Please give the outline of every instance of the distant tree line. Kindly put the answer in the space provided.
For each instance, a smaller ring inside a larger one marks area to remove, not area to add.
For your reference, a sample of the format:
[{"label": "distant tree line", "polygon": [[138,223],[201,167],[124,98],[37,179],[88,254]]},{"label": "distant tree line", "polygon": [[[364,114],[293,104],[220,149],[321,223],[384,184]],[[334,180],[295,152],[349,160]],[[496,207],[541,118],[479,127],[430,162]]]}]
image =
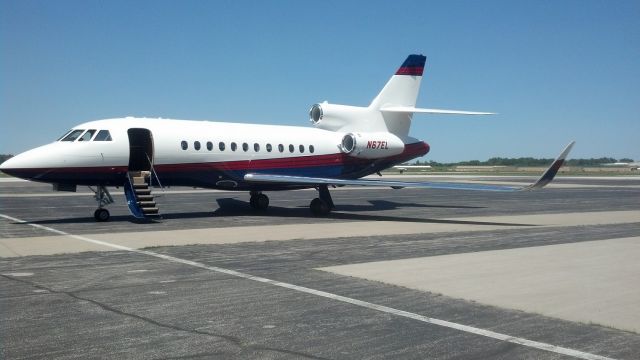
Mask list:
[{"label": "distant tree line", "polygon": [[[450,163],[442,163],[434,161],[417,161],[415,165],[429,165],[433,167],[462,166],[547,166],[555,159],[549,158],[543,158],[539,159],[530,157],[508,158],[495,157],[484,161],[475,160]],[[614,158],[606,157],[601,158],[579,159],[570,159],[566,161],[566,165],[571,166],[599,166],[619,162],[634,162],[634,160],[629,158],[623,158],[618,160]]]},{"label": "distant tree line", "polygon": [[7,154],[0,154],[0,163],[1,163],[12,157],[13,157],[13,155]]}]

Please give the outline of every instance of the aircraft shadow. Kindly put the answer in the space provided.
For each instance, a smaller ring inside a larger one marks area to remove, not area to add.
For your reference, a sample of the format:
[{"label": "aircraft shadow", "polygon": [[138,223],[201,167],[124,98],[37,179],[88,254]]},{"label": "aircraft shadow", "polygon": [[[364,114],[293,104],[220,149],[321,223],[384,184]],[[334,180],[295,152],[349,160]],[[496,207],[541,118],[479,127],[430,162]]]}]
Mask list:
[{"label": "aircraft shadow", "polygon": [[[417,218],[385,215],[381,214],[357,214],[341,212],[342,211],[381,211],[394,209],[402,207],[447,208],[484,208],[473,206],[452,206],[396,203],[388,201],[375,200],[370,201],[371,205],[339,205],[336,209],[324,218],[330,219],[347,220],[378,221],[388,221],[422,223],[431,223],[485,225],[512,226],[537,226],[532,224],[492,222],[453,220],[421,218]],[[270,206],[268,210],[261,212],[250,209],[246,202],[232,198],[223,198],[217,200],[219,208],[212,212],[215,217],[252,216],[299,218],[316,218],[307,207],[300,207],[290,208]],[[190,213],[183,213],[179,214],[168,214],[164,218],[177,218],[190,217]]]},{"label": "aircraft shadow", "polygon": [[423,204],[409,203],[395,202],[384,200],[367,200],[371,205],[359,205],[341,204],[337,205],[337,211],[376,211],[391,210],[401,208],[439,208],[462,209],[481,209],[487,207],[477,206],[453,205],[435,205]]},{"label": "aircraft shadow", "polygon": [[[371,221],[388,221],[414,223],[432,223],[474,225],[489,225],[510,227],[519,226],[537,226],[532,224],[474,221],[437,219],[429,218],[419,218],[384,215],[382,211],[408,207],[423,208],[481,209],[485,207],[473,206],[416,204],[408,203],[399,203],[383,200],[371,200],[369,205],[338,205],[336,209],[323,218],[327,219]],[[219,207],[212,211],[206,211],[171,213],[162,213],[162,219],[169,220],[226,217],[248,217],[255,216],[279,218],[317,218],[309,211],[308,207],[304,206],[291,208],[285,207],[270,206],[267,211],[257,211],[250,208],[248,202],[232,198],[221,198],[216,200]],[[75,223],[80,224],[96,224],[92,216],[80,217],[31,221],[30,224],[50,225]],[[136,219],[129,215],[119,215],[111,217],[109,222],[125,222],[146,224],[154,221]],[[382,212],[377,214],[359,214],[352,212],[377,211]]]}]

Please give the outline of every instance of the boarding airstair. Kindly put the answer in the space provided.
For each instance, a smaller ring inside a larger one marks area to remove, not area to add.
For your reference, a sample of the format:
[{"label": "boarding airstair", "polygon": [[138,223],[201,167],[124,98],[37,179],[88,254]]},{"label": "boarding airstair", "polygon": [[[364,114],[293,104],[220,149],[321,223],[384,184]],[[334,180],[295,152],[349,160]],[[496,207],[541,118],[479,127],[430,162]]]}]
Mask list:
[{"label": "boarding airstair", "polygon": [[125,194],[130,212],[135,218],[140,219],[157,220],[161,219],[160,213],[153,194],[152,193],[152,175],[155,175],[153,169],[150,171],[128,171],[128,180],[125,184]]}]

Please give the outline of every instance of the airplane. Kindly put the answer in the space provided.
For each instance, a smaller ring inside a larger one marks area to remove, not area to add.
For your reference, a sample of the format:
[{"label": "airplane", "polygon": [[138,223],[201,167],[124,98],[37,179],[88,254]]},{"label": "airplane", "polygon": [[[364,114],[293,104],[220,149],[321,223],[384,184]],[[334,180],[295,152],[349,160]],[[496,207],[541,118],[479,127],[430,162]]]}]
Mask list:
[{"label": "airplane", "polygon": [[428,165],[396,165],[392,167],[394,170],[398,170],[401,174],[408,170],[418,170],[423,171],[432,169],[432,166]]},{"label": "airplane", "polygon": [[311,213],[320,216],[327,215],[335,206],[328,188],[347,185],[390,187],[396,189],[407,187],[489,191],[516,191],[537,190],[551,182],[574,144],[570,143],[536,182],[524,187],[443,182],[413,182],[360,179],[426,154],[431,150],[428,144],[409,135],[413,114],[490,115],[494,113],[415,107],[426,59],[425,55],[409,55],[370,104],[363,107],[342,105],[325,102],[314,104],[309,111],[311,127],[127,117],[86,122],[72,128],[55,142],[29,150],[7,160],[0,165],[0,170],[6,174],[24,179],[52,184],[55,191],[76,191],[77,186],[90,186],[98,205],[93,215],[96,221],[107,221],[111,217],[106,207],[114,201],[107,187],[123,187],[129,210],[135,218],[153,220],[161,217],[151,189],[170,186],[185,186],[250,192],[250,207],[259,210],[267,210],[270,198],[263,192],[310,188],[316,188],[319,195],[310,202]]}]

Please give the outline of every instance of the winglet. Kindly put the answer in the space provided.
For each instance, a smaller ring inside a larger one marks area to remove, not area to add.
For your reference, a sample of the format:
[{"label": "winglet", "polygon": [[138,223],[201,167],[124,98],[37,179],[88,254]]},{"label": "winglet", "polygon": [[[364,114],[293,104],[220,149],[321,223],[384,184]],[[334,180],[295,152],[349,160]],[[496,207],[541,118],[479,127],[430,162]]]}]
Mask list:
[{"label": "winglet", "polygon": [[527,191],[536,190],[542,188],[548,184],[553,180],[557,173],[564,163],[567,156],[575,143],[575,141],[570,142],[561,153],[551,165],[535,183],[524,188],[521,189]]}]

